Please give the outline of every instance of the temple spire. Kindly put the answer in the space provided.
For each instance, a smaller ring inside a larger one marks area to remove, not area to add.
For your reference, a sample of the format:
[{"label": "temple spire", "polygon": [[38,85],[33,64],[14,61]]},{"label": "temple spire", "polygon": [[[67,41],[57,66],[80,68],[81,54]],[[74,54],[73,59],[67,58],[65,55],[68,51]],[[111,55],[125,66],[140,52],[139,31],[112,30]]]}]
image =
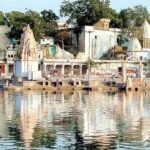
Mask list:
[{"label": "temple spire", "polygon": [[34,37],[33,32],[31,29],[29,23],[26,28],[25,26],[24,30],[23,28],[23,33],[21,37],[20,44],[20,51],[21,59],[24,60],[37,60],[38,58],[38,53],[36,45],[36,42]]}]

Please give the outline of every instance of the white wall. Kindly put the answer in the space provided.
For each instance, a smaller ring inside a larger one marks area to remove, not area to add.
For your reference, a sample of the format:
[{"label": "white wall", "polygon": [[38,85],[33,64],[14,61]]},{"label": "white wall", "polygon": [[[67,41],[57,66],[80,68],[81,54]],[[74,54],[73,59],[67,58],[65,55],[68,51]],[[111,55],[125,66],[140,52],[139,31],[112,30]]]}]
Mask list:
[{"label": "white wall", "polygon": [[50,44],[48,45],[53,45],[54,43],[54,39],[52,38],[48,38],[50,39],[41,39],[40,44],[43,45]]},{"label": "white wall", "polygon": [[119,31],[113,30],[106,31],[104,30],[94,30],[94,27],[92,26],[85,26],[85,27],[81,34],[80,35],[80,39],[79,37],[80,43],[80,50],[84,52],[85,52],[85,57],[87,57],[87,59],[90,55],[90,58],[98,59],[103,56],[103,54],[107,52],[110,48],[112,48],[117,45],[117,37],[119,33],[120,29]]},{"label": "white wall", "polygon": [[38,61],[29,61],[31,60],[27,61],[22,61],[24,60],[20,61],[16,61],[15,64],[15,75],[18,77],[28,77],[28,72],[37,72],[38,70]]},{"label": "white wall", "polygon": [[128,51],[127,53],[128,57],[131,56],[135,56],[139,58],[140,59],[145,60],[149,60],[150,58],[150,51]]},{"label": "white wall", "polygon": [[7,63],[13,63],[15,58],[16,58],[17,50],[12,48],[11,50],[11,48],[6,50],[6,55]]}]

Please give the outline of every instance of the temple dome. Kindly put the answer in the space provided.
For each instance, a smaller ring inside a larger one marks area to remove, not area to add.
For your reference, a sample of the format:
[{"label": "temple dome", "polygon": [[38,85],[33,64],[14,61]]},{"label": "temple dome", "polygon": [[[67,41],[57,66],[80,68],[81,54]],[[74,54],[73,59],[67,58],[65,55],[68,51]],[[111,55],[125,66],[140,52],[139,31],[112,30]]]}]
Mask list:
[{"label": "temple dome", "polygon": [[141,45],[138,39],[137,38],[133,38],[131,39],[130,40],[128,45],[128,49],[126,50],[131,51],[141,51],[142,49]]},{"label": "temple dome", "polygon": [[145,20],[142,26],[143,32],[143,38],[150,38],[150,24]]}]

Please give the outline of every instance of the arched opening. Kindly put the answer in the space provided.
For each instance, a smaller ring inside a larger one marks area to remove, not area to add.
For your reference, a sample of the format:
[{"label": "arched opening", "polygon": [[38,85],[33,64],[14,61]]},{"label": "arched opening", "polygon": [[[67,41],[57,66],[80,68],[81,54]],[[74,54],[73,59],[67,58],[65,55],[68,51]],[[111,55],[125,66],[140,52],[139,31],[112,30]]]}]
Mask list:
[{"label": "arched opening", "polygon": [[46,67],[46,71],[49,73],[50,72],[54,69],[54,65],[47,65]]},{"label": "arched opening", "polygon": [[82,75],[85,75],[86,73],[88,68],[87,65],[83,65],[82,68]]},{"label": "arched opening", "polygon": [[140,63],[141,63],[141,60],[135,55],[131,55],[133,56],[130,56],[126,58],[126,62],[129,61],[136,61]]},{"label": "arched opening", "polygon": [[64,68],[64,74],[66,75],[70,75],[71,73],[71,65],[65,65]]},{"label": "arched opening", "polygon": [[73,67],[74,71],[74,75],[80,75],[80,65],[74,65]]},{"label": "arched opening", "polygon": [[13,73],[14,66],[11,64],[9,66],[9,73]]},{"label": "arched opening", "polygon": [[62,65],[56,65],[57,74],[60,75],[61,75],[62,71]]}]

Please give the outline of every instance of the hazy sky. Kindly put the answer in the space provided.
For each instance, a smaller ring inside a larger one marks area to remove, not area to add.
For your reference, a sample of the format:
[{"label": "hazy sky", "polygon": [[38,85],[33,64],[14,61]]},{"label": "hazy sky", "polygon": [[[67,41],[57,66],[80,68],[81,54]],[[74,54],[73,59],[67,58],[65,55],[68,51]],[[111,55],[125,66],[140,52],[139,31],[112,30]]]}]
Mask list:
[{"label": "hazy sky", "polygon": [[[40,11],[44,9],[53,9],[56,14],[59,15],[59,13],[60,5],[63,0],[0,0],[0,10],[7,12],[9,12],[13,10],[24,11],[25,11],[26,7],[28,9],[37,10],[35,11]],[[150,13],[150,0],[110,0],[111,2],[111,7],[117,10],[118,12],[121,9],[125,8],[130,7],[141,4],[142,5],[147,7]]]}]

